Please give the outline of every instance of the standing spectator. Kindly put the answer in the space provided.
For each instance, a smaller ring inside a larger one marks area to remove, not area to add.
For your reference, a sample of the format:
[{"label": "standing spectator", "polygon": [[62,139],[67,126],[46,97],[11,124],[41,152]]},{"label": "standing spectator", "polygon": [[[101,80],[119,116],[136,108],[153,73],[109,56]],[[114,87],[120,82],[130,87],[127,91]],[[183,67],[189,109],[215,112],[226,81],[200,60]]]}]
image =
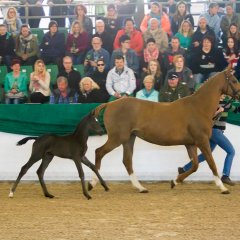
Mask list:
[{"label": "standing spectator", "polygon": [[58,77],[62,76],[66,78],[68,82],[68,87],[74,92],[78,92],[79,88],[79,83],[81,79],[81,74],[77,71],[73,69],[73,62],[71,57],[67,56],[66,55],[63,59],[63,67],[58,74]]},{"label": "standing spectator", "polygon": [[200,17],[198,22],[198,26],[192,37],[192,41],[191,48],[190,50],[196,48],[197,48],[202,45],[202,41],[205,36],[211,36],[211,37],[213,40],[213,44],[217,46],[215,34],[213,30],[209,27],[207,23],[207,19],[204,17]]},{"label": "standing spectator", "polygon": [[6,104],[16,104],[23,103],[25,100],[27,96],[27,79],[26,74],[21,72],[20,69],[20,60],[18,59],[13,59],[11,63],[12,72],[8,73],[5,77],[4,83],[5,101]]},{"label": "standing spectator", "polygon": [[97,62],[97,67],[95,71],[90,75],[90,79],[91,78],[97,83],[100,88],[100,91],[102,96],[104,100],[104,102],[107,102],[110,96],[109,95],[106,89],[106,81],[108,72],[105,68],[105,64],[103,60],[101,59],[100,58]]},{"label": "standing spectator", "polygon": [[32,34],[27,24],[23,24],[21,27],[20,32],[16,39],[16,54],[21,61],[21,64],[24,65],[34,65],[35,61],[38,59],[39,55],[39,49],[37,39],[37,37]]},{"label": "standing spectator", "polygon": [[[20,16],[25,18],[32,17],[36,16],[36,18],[32,18],[28,19],[28,23],[31,29],[32,28],[39,28],[39,24],[42,16],[46,16],[45,15],[42,5],[43,0],[20,0],[21,6],[21,7],[19,10]],[[26,19],[23,19],[22,22],[26,24],[27,23]],[[36,5],[30,7],[27,5]],[[27,11],[26,13],[26,9],[27,7]]]},{"label": "standing spectator", "polygon": [[136,52],[137,56],[141,56],[144,44],[142,33],[135,28],[134,25],[134,21],[130,18],[126,18],[124,24],[124,28],[121,30],[119,30],[114,41],[114,49],[117,49],[121,47],[120,45],[119,38],[123,35],[129,35],[130,37],[130,48],[134,50]]},{"label": "standing spectator", "polygon": [[179,79],[177,73],[173,72],[168,77],[167,84],[161,89],[160,90],[159,97],[159,101],[162,102],[172,102],[179,99],[190,95],[190,92],[187,86],[179,81]]},{"label": "standing spectator", "polygon": [[111,96],[109,100],[110,101],[121,98],[125,96],[133,95],[132,94],[136,87],[136,80],[133,71],[129,68],[125,66],[124,59],[122,56],[119,56],[115,58],[115,67],[109,71],[108,76],[107,74],[106,88],[110,96]]},{"label": "standing spectator", "polygon": [[173,71],[176,75],[177,74],[179,81],[187,86],[191,92],[192,93],[194,92],[195,88],[195,83],[193,77],[192,70],[185,66],[185,60],[183,56],[181,55],[175,55],[173,59],[173,63],[174,67],[168,71],[165,82],[167,82],[167,79],[169,79],[169,76],[172,75]]},{"label": "standing spectator", "polygon": [[71,56],[73,60],[73,63],[74,65],[81,64],[83,63],[86,51],[87,51],[88,47],[89,38],[87,33],[82,26],[82,24],[78,21],[77,20],[72,23],[71,30],[67,37],[66,48],[67,54]]},{"label": "standing spectator", "polygon": [[193,27],[194,25],[194,21],[193,16],[189,13],[187,11],[187,4],[185,2],[181,1],[180,0],[177,4],[176,12],[174,14],[172,18],[171,25],[171,29],[174,36],[177,32],[178,32],[181,25],[184,20],[188,20],[191,24]]},{"label": "standing spectator", "polygon": [[[71,4],[72,2],[72,0],[48,0],[47,3],[50,7],[50,12],[49,14],[51,18],[51,21],[56,21],[59,27],[65,27],[66,25],[66,21],[65,23],[66,17],[66,16],[73,15],[74,11],[73,12],[73,7],[65,5],[67,4]],[[72,18],[69,19],[71,25],[72,19]]]},{"label": "standing spectator", "polygon": [[31,103],[44,103],[49,102],[49,97],[51,92],[50,89],[50,74],[46,71],[46,67],[43,61],[41,60],[37,60],[34,65],[34,72],[30,74],[30,80],[29,89],[31,93],[30,95],[30,99]]},{"label": "standing spectator", "polygon": [[92,36],[94,37],[98,37],[102,39],[102,48],[103,48],[109,52],[109,54],[112,54],[113,48],[113,40],[109,34],[106,30],[105,28],[105,24],[103,20],[101,19],[97,19],[95,23],[96,33]]},{"label": "standing spectator", "polygon": [[229,4],[226,4],[226,15],[221,18],[220,26],[222,31],[222,37],[221,37],[223,42],[223,46],[226,46],[226,41],[229,28],[232,23],[236,24],[239,28],[240,26],[240,20],[238,16],[234,11],[233,7],[231,3],[227,3]]},{"label": "standing spectator", "polygon": [[154,88],[155,90],[159,91],[160,89],[163,85],[163,75],[158,61],[156,60],[150,60],[148,63],[147,69],[142,73],[142,79],[140,84],[140,88],[142,88],[143,82],[146,76],[151,75],[154,79]]},{"label": "standing spectator", "polygon": [[148,39],[152,38],[154,39],[156,44],[158,48],[161,53],[165,52],[165,51],[168,47],[168,37],[167,33],[160,28],[159,27],[159,23],[158,19],[154,18],[151,18],[149,21],[149,27],[143,34],[143,36],[145,44],[147,43]]},{"label": "standing spectator", "polygon": [[139,60],[134,50],[130,48],[130,37],[127,35],[122,35],[119,39],[121,46],[121,48],[114,50],[112,54],[111,61],[111,68],[114,67],[115,63],[115,60],[116,56],[123,56],[125,61],[124,61],[127,67],[133,70],[135,76],[138,76],[139,72]]},{"label": "standing spectator", "polygon": [[16,8],[12,7],[9,7],[7,11],[6,17],[3,22],[3,24],[5,24],[7,28],[7,31],[12,34],[13,38],[14,37],[19,33],[22,23],[21,20],[18,16]]},{"label": "standing spectator", "polygon": [[221,71],[227,66],[227,62],[224,58],[222,51],[217,48],[214,47],[212,38],[209,36],[205,36],[203,39],[202,47],[200,47],[193,51],[190,62],[190,68],[192,71],[194,75],[195,83],[198,85],[202,83],[210,77]]},{"label": "standing spectator", "polygon": [[136,98],[140,99],[145,100],[156,102],[158,102],[159,98],[159,92],[154,89],[154,77],[150,75],[149,75],[145,77],[143,81],[144,88],[137,92],[136,94]]},{"label": "standing spectator", "polygon": [[14,44],[14,40],[10,33],[8,32],[5,24],[0,24],[0,64],[4,64],[7,66],[9,73],[11,70],[11,61],[12,59],[15,55],[14,48],[15,48]]},{"label": "standing spectator", "polygon": [[107,7],[107,12],[104,18],[103,19],[105,23],[106,31],[107,31],[109,35],[109,39],[110,37],[112,41],[113,42],[116,36],[117,32],[121,29],[122,25],[121,19],[119,17],[115,7],[114,4],[109,4]]},{"label": "standing spectator", "polygon": [[62,104],[77,103],[78,101],[78,94],[73,91],[68,87],[68,83],[67,78],[61,76],[57,78],[57,89],[55,89],[52,93],[50,97],[50,104]]},{"label": "standing spectator", "polygon": [[49,30],[44,36],[42,42],[40,46],[40,49],[42,49],[41,56],[45,64],[58,64],[58,67],[60,67],[62,62],[62,59],[65,53],[65,38],[63,33],[58,32],[58,25],[56,21],[51,21],[49,24]]},{"label": "standing spectator", "polygon": [[87,8],[82,4],[79,4],[75,7],[74,12],[76,16],[76,20],[78,20],[82,25],[85,30],[88,34],[89,38],[91,38],[93,33],[93,24],[91,18],[90,19],[87,15],[86,17],[87,12]]},{"label": "standing spectator", "polygon": [[104,60],[104,61],[106,65],[106,70],[108,70],[110,65],[110,56],[107,50],[103,49],[102,46],[102,42],[101,38],[97,37],[94,37],[92,40],[92,49],[87,52],[86,57],[84,62],[85,70],[86,75],[89,76],[92,72],[96,70],[97,64],[97,60],[101,59]]},{"label": "standing spectator", "polygon": [[193,33],[193,28],[191,24],[188,20],[183,20],[178,32],[175,36],[179,38],[180,43],[180,47],[184,48],[185,50],[189,50],[188,49],[191,45]]},{"label": "standing spectator", "polygon": [[216,40],[218,40],[220,32],[220,22],[221,20],[219,16],[218,15],[218,11],[219,7],[217,3],[216,2],[212,2],[209,4],[209,8],[207,12],[200,15],[200,17],[205,17],[207,21],[209,27],[213,30],[215,34]]},{"label": "standing spectator", "polygon": [[161,3],[156,2],[152,2],[151,5],[150,13],[146,14],[141,23],[140,28],[143,33],[147,30],[150,18],[157,18],[160,23],[160,28],[164,31],[170,36],[172,35],[171,30],[171,26],[170,21],[166,13],[162,11],[162,7]]},{"label": "standing spectator", "polygon": [[100,87],[99,87],[97,83],[93,81],[90,77],[84,77],[80,82],[79,84],[80,88],[78,100],[78,103],[101,103],[105,102],[104,96],[101,95]]}]

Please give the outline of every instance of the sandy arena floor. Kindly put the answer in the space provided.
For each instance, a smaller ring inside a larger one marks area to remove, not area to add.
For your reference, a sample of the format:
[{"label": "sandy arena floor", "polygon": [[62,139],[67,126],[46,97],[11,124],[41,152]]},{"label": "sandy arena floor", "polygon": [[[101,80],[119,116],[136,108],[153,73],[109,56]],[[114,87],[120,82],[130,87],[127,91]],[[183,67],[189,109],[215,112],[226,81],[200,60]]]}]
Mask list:
[{"label": "sandy arena floor", "polygon": [[76,182],[58,183],[48,183],[49,192],[57,196],[53,199],[48,199],[44,197],[38,182],[21,182],[18,187],[13,199],[8,199],[8,194],[11,184],[7,182],[0,182],[0,202],[1,208],[0,221],[1,225],[0,235],[2,240],[60,240],[111,240],[115,239],[134,240],[170,240],[174,239],[181,240],[236,240],[240,238],[240,184],[230,188],[231,195],[222,195],[213,183],[184,183],[171,190],[170,183],[157,182],[144,184],[149,190],[149,194],[140,194],[133,188],[129,182],[108,182],[110,192],[105,192],[99,184],[91,193],[92,199],[87,201],[82,194],[80,184]]}]

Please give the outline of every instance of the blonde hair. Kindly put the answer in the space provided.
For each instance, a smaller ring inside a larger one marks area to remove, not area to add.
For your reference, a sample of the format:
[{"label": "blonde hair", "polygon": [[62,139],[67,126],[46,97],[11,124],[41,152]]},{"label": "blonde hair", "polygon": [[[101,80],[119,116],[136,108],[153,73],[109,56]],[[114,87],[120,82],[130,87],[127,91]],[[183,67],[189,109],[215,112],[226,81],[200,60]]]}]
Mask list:
[{"label": "blonde hair", "polygon": [[84,28],[81,22],[77,20],[73,21],[73,22],[71,26],[70,33],[73,34],[73,29],[75,25],[79,25],[80,29],[80,33],[82,33],[84,30]]},{"label": "blonde hair", "polygon": [[193,34],[193,27],[190,21],[186,20],[183,20],[181,24],[178,32],[182,34],[183,34],[183,25],[184,23],[188,23],[190,28],[188,32],[188,35],[186,36],[191,37]]},{"label": "blonde hair", "polygon": [[184,64],[185,63],[185,59],[183,55],[179,54],[177,56],[176,54],[173,58],[173,61],[172,61],[174,65],[175,65],[177,61],[179,58],[183,59]]},{"label": "blonde hair", "polygon": [[43,78],[45,78],[46,74],[46,66],[43,60],[40,59],[36,61],[34,65],[34,74],[38,75],[39,74],[38,69],[38,64],[41,64],[39,63],[43,64],[44,67],[42,75],[43,75]]},{"label": "blonde hair", "polygon": [[148,64],[147,71],[148,74],[151,75],[150,64],[151,62],[155,62],[157,64],[157,68],[156,75],[158,77],[160,77],[162,73],[161,74],[161,70],[160,65],[158,61],[154,59],[155,60],[150,60]]},{"label": "blonde hair", "polygon": [[83,77],[85,78],[81,78],[83,79],[79,82],[80,90],[83,94],[85,92],[84,89],[83,84],[88,81],[91,82],[92,86],[92,90],[95,89],[100,89],[99,85],[91,78],[89,77]]},{"label": "blonde hair", "polygon": [[6,16],[9,20],[9,12],[10,10],[14,10],[15,13],[15,17],[17,17],[17,11],[15,7],[9,7],[7,11],[7,14]]},{"label": "blonde hair", "polygon": [[153,76],[152,75],[149,75],[145,76],[145,77],[143,81],[143,83],[144,85],[147,80],[151,80],[154,85],[155,80]]}]

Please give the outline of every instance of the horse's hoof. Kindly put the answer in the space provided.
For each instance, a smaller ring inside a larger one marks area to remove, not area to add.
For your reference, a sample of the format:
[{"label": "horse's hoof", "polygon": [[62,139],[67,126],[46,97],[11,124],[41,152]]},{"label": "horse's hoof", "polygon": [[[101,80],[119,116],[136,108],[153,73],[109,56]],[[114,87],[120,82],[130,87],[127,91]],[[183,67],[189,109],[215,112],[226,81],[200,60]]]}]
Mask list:
[{"label": "horse's hoof", "polygon": [[228,190],[220,192],[223,194],[230,194],[230,191]]},{"label": "horse's hoof", "polygon": [[107,186],[105,187],[104,187],[106,192],[110,190]]},{"label": "horse's hoof", "polygon": [[[92,184],[89,182],[88,183],[88,191],[91,191],[93,188]],[[106,189],[105,188],[105,190],[106,190]]]},{"label": "horse's hoof", "polygon": [[89,200],[93,198],[89,195],[88,195],[85,197]]},{"label": "horse's hoof", "polygon": [[176,185],[172,179],[171,182],[171,189],[173,189]]},{"label": "horse's hoof", "polygon": [[45,197],[50,198],[54,198],[55,196],[50,194],[46,194]]},{"label": "horse's hoof", "polygon": [[13,198],[13,193],[12,190],[9,194],[9,198]]},{"label": "horse's hoof", "polygon": [[142,189],[144,190],[141,190],[138,192],[142,193],[146,193],[150,192],[146,189]]}]

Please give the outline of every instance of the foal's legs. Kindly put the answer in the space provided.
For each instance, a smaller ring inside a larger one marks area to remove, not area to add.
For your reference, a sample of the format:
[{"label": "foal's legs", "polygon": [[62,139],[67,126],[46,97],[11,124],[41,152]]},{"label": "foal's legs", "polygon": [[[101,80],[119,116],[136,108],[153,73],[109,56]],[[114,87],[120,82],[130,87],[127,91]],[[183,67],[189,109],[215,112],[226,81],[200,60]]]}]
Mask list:
[{"label": "foal's legs", "polygon": [[42,162],[37,171],[37,173],[42,189],[45,196],[46,197],[50,198],[54,198],[54,195],[50,194],[48,191],[43,178],[44,176],[45,171],[52,160],[54,156],[55,155],[49,154],[44,154],[46,155],[42,158]]},{"label": "foal's legs", "polygon": [[214,180],[217,187],[219,187],[221,191],[221,193],[225,194],[229,194],[230,193],[228,189],[224,186],[218,174],[216,165],[214,159],[213,159],[209,143],[209,141],[206,142],[208,143],[200,145],[199,147],[205,158],[210,168],[211,169],[214,176]]},{"label": "foal's legs", "polygon": [[[95,151],[95,165],[98,171],[100,170],[101,162],[102,158],[108,153],[119,146],[121,145],[120,137],[116,139],[116,138],[117,137],[113,138],[108,137],[108,139],[106,143]],[[92,176],[92,180],[89,182],[88,187],[90,191],[96,184],[97,184],[98,180],[97,176],[95,174]]]},{"label": "foal's legs", "polygon": [[187,171],[179,175],[175,181],[171,181],[171,186],[172,188],[176,185],[181,182],[190,175],[194,172],[197,171],[199,163],[198,160],[197,151],[197,147],[194,145],[185,145],[186,148],[190,159],[192,162],[192,168]]},{"label": "foal's legs", "polygon": [[79,176],[81,180],[82,188],[84,196],[88,199],[91,199],[91,197],[88,193],[85,185],[85,180],[84,173],[82,168],[81,159],[77,158],[74,158],[73,160],[77,168],[79,175]]},{"label": "foal's legs", "polygon": [[[101,185],[104,187],[105,191],[108,191],[109,189],[106,184],[104,180],[102,178],[95,166],[95,165],[88,160],[86,156],[83,156],[82,159],[82,163],[89,167],[97,176],[100,181]],[[91,187],[90,185],[89,187]]]},{"label": "foal's legs", "polygon": [[9,197],[13,197],[13,195],[16,189],[18,184],[21,179],[27,172],[30,167],[35,163],[41,159],[40,157],[36,157],[32,155],[30,156],[32,157],[30,157],[28,162],[23,166],[22,167],[18,176],[13,186],[10,190]]},{"label": "foal's legs", "polygon": [[143,187],[137,179],[136,175],[135,175],[132,167],[132,163],[133,149],[136,137],[135,135],[131,135],[129,140],[125,143],[121,145],[123,145],[123,163],[130,177],[130,179],[132,183],[132,185],[138,189],[140,193],[147,193],[148,191],[147,189]]}]

